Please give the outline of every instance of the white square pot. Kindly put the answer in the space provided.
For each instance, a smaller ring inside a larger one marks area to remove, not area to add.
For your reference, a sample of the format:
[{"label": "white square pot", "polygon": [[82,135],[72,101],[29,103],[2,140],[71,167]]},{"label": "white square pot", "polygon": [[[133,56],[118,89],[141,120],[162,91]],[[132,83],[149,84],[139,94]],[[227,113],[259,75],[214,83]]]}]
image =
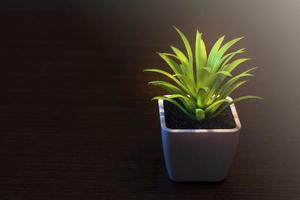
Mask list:
[{"label": "white square pot", "polygon": [[235,156],[238,144],[241,126],[234,104],[230,106],[234,119],[236,127],[232,129],[171,129],[166,126],[164,109],[163,100],[158,100],[161,127],[161,131],[163,150],[165,162],[169,178],[174,181],[196,181],[211,182],[224,180],[227,175]]}]

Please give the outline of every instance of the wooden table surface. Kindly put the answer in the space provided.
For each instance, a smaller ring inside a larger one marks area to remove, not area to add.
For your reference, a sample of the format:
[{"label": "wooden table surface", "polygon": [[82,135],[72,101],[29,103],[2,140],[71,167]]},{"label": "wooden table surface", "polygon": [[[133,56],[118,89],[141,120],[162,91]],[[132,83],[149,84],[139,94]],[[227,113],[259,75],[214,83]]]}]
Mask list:
[{"label": "wooden table surface", "polygon": [[[0,8],[0,187],[0,200],[92,199],[144,199],[185,199],[226,200],[271,199],[300,200],[300,113],[300,65],[300,47],[299,2],[291,0],[277,2],[269,0],[263,1],[256,0],[244,2],[235,0],[223,1],[124,1],[120,2],[112,1],[104,3],[99,1],[56,1],[43,3],[32,0],[26,3],[15,1],[4,3]],[[152,96],[163,93],[160,89],[148,87],[146,82],[157,77],[142,72],[143,68],[159,66],[163,64],[154,51],[167,51],[170,44],[181,46],[180,41],[171,25],[179,26],[190,38],[194,38],[196,29],[202,31],[206,40],[210,41],[208,46],[222,34],[227,34],[227,39],[242,35],[246,38],[237,46],[249,49],[246,55],[253,58],[248,64],[259,67],[254,78],[234,96],[241,94],[256,94],[264,97],[265,101],[249,101],[238,104],[237,108],[242,124],[242,131],[237,155],[227,180],[220,183],[174,183],[168,179],[163,161],[157,103],[149,101]]]}]

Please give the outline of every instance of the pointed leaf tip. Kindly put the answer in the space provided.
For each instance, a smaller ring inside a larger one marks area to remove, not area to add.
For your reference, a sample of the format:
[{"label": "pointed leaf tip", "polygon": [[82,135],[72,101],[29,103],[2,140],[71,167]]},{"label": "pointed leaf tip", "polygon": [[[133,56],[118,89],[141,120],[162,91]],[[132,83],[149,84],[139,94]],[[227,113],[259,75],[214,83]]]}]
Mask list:
[{"label": "pointed leaf tip", "polygon": [[202,32],[199,32],[199,30],[197,30],[196,34],[200,36],[201,37],[202,36]]}]

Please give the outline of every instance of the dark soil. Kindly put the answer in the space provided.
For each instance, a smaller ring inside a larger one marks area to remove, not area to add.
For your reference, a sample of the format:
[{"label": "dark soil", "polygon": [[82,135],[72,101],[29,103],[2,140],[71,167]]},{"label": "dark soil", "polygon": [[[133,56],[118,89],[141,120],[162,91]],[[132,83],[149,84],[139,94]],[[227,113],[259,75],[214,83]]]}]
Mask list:
[{"label": "dark soil", "polygon": [[211,119],[206,120],[202,122],[192,119],[188,116],[183,113],[178,107],[169,102],[165,101],[164,100],[164,105],[166,124],[167,127],[173,129],[228,129],[235,128],[236,126],[230,107],[228,107],[219,115]]}]

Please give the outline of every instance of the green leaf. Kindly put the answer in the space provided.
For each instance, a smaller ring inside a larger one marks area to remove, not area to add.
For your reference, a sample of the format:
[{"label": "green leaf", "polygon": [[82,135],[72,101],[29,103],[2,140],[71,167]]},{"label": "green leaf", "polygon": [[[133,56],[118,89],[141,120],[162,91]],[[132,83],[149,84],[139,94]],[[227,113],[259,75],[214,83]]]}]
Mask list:
[{"label": "green leaf", "polygon": [[[207,95],[206,99],[206,103],[209,105],[216,99],[219,93],[218,92],[218,91],[220,87],[223,83],[225,78],[228,77],[232,77],[232,74],[228,72],[224,71],[219,71],[214,75],[210,81],[211,89],[209,93]],[[215,94],[215,98],[213,97]]]},{"label": "green leaf", "polygon": [[220,105],[226,102],[229,102],[229,100],[225,99],[221,99],[219,100],[218,100],[213,103],[205,109],[205,112],[208,116],[212,114],[218,109]]},{"label": "green leaf", "polygon": [[181,63],[188,63],[188,59],[183,52],[176,48],[177,47],[171,46],[171,48],[174,52],[176,55],[178,59],[178,61],[179,59]]},{"label": "green leaf", "polygon": [[194,77],[193,60],[193,56],[192,49],[189,42],[185,36],[178,28],[174,27],[176,31],[177,31],[181,38],[184,44],[185,48],[187,52],[188,58],[188,64],[184,66],[188,68],[187,69],[188,73],[187,74],[193,81],[194,83]]},{"label": "green leaf", "polygon": [[[174,67],[177,72],[178,70],[178,73],[181,73],[189,76],[193,76],[193,75],[190,69],[191,68],[189,63],[184,61],[184,58],[179,57],[176,55],[168,53],[164,53],[163,52],[164,56],[176,58],[177,61],[181,63],[182,64],[179,64],[176,62],[172,60],[171,59],[172,65],[170,66],[175,73],[175,71],[173,69]],[[179,49],[178,51],[180,51]]]},{"label": "green leaf", "polygon": [[163,81],[151,81],[147,84],[159,87],[167,91],[168,93],[172,94],[176,93],[174,94],[180,94],[185,95],[185,94],[182,90],[175,86],[167,82]]},{"label": "green leaf", "polygon": [[213,69],[212,69],[214,72],[217,71],[218,68],[221,63],[221,59],[226,51],[237,42],[243,38],[244,37],[241,37],[231,40],[222,46],[218,52],[216,54],[214,58],[214,63],[212,65]]},{"label": "green leaf", "polygon": [[172,103],[176,106],[187,115],[192,118],[194,118],[194,116],[187,110],[181,105],[176,101],[173,99],[161,96],[157,96],[151,99],[154,100],[158,100],[160,99],[171,102]]},{"label": "green leaf", "polygon": [[200,90],[204,90],[202,91],[208,92],[209,90],[209,88],[207,87],[201,87],[198,89],[198,93]]},{"label": "green leaf", "polygon": [[205,114],[204,110],[203,110],[199,108],[195,110],[197,111],[195,113],[197,120],[202,121],[205,119]]},{"label": "green leaf", "polygon": [[218,89],[218,94],[225,90],[233,84],[239,80],[246,77],[254,76],[254,75],[250,73],[252,71],[256,69],[256,67],[249,69],[233,77],[226,82],[222,87]]},{"label": "green leaf", "polygon": [[208,91],[209,93],[209,88],[207,87],[202,87],[198,89],[197,94],[197,99],[196,97],[197,101],[197,106],[201,108],[203,108],[205,105],[205,101],[204,101],[206,96],[207,96]]},{"label": "green leaf", "polygon": [[196,105],[194,101],[190,98],[186,96],[178,94],[173,94],[171,95],[170,95],[166,98],[175,99],[173,98],[178,98],[185,106],[188,110],[193,111],[196,107]]},{"label": "green leaf", "polygon": [[197,82],[199,81],[201,74],[201,67],[204,67],[206,64],[207,60],[207,56],[205,44],[203,40],[202,39],[202,33],[199,33],[197,29],[196,37],[195,48],[195,52],[196,70],[196,78]]},{"label": "green leaf", "polygon": [[216,92],[220,86],[224,81],[225,78],[228,77],[232,77],[232,74],[228,72],[224,71],[220,71],[215,74],[212,75],[208,80],[206,84],[211,88],[210,92],[207,95],[206,100],[206,104],[210,104],[214,101],[213,94],[214,96]]},{"label": "green leaf", "polygon": [[195,85],[194,80],[195,80],[194,77],[193,70],[193,66],[189,66],[191,65],[188,63],[184,63],[180,64],[180,66],[182,70],[187,77],[189,77],[189,79],[194,83],[191,85]]},{"label": "green leaf", "polygon": [[145,69],[144,72],[152,72],[162,74],[166,76],[172,80],[183,90],[188,93],[189,91],[176,77],[165,71],[158,69]]},{"label": "green leaf", "polygon": [[209,118],[212,118],[218,115],[222,112],[229,106],[234,103],[236,103],[243,100],[250,99],[261,99],[261,100],[264,98],[257,96],[247,95],[249,96],[243,96],[236,98],[232,101],[231,101],[227,104],[222,107]]},{"label": "green leaf", "polygon": [[215,74],[218,75],[223,75],[225,77],[232,77],[232,74],[230,72],[226,71],[219,71]]},{"label": "green leaf", "polygon": [[215,60],[215,58],[219,49],[220,48],[223,41],[225,37],[226,36],[222,36],[222,38],[221,36],[213,46],[209,54],[207,64],[210,67],[212,67]]},{"label": "green leaf", "polygon": [[242,58],[238,59],[229,64],[225,66],[224,65],[224,69],[221,69],[225,71],[231,72],[237,67],[244,62],[250,60],[250,58]]},{"label": "green leaf", "polygon": [[173,54],[159,53],[158,54],[168,65],[172,70],[173,72],[179,74],[177,73],[182,73],[180,66],[173,60],[170,58],[170,54],[171,55]]},{"label": "green leaf", "polygon": [[238,88],[243,85],[248,81],[246,80],[244,81],[240,81],[235,83],[231,85],[223,91],[220,95],[223,99],[224,98],[228,96],[234,91]]},{"label": "green leaf", "polygon": [[189,42],[186,37],[178,28],[174,27],[176,31],[177,31],[181,38],[183,42],[187,52],[188,56],[189,62],[192,62],[189,64],[193,65],[193,56],[191,47]]},{"label": "green leaf", "polygon": [[223,81],[224,78],[228,77],[232,77],[231,73],[224,71],[220,71],[216,73],[211,73],[213,74],[209,76],[204,83],[204,85],[205,85],[210,88],[212,88],[214,84],[215,84],[220,81],[220,82]]},{"label": "green leaf", "polygon": [[188,93],[194,97],[196,96],[196,88],[195,84],[191,78],[189,76],[181,74],[175,74],[174,76],[179,78],[184,81],[184,82],[186,86],[189,90],[189,92]]},{"label": "green leaf", "polygon": [[210,76],[210,71],[207,69],[209,68],[203,67],[200,69],[200,73],[197,74],[197,88],[205,87],[207,86],[206,84]]},{"label": "green leaf", "polygon": [[245,48],[241,48],[243,49],[240,49],[236,51],[229,53],[223,57],[222,58],[220,62],[222,63],[221,66],[222,69],[223,67],[223,66],[227,65],[227,64],[232,58],[238,54],[244,53],[245,52]]}]

